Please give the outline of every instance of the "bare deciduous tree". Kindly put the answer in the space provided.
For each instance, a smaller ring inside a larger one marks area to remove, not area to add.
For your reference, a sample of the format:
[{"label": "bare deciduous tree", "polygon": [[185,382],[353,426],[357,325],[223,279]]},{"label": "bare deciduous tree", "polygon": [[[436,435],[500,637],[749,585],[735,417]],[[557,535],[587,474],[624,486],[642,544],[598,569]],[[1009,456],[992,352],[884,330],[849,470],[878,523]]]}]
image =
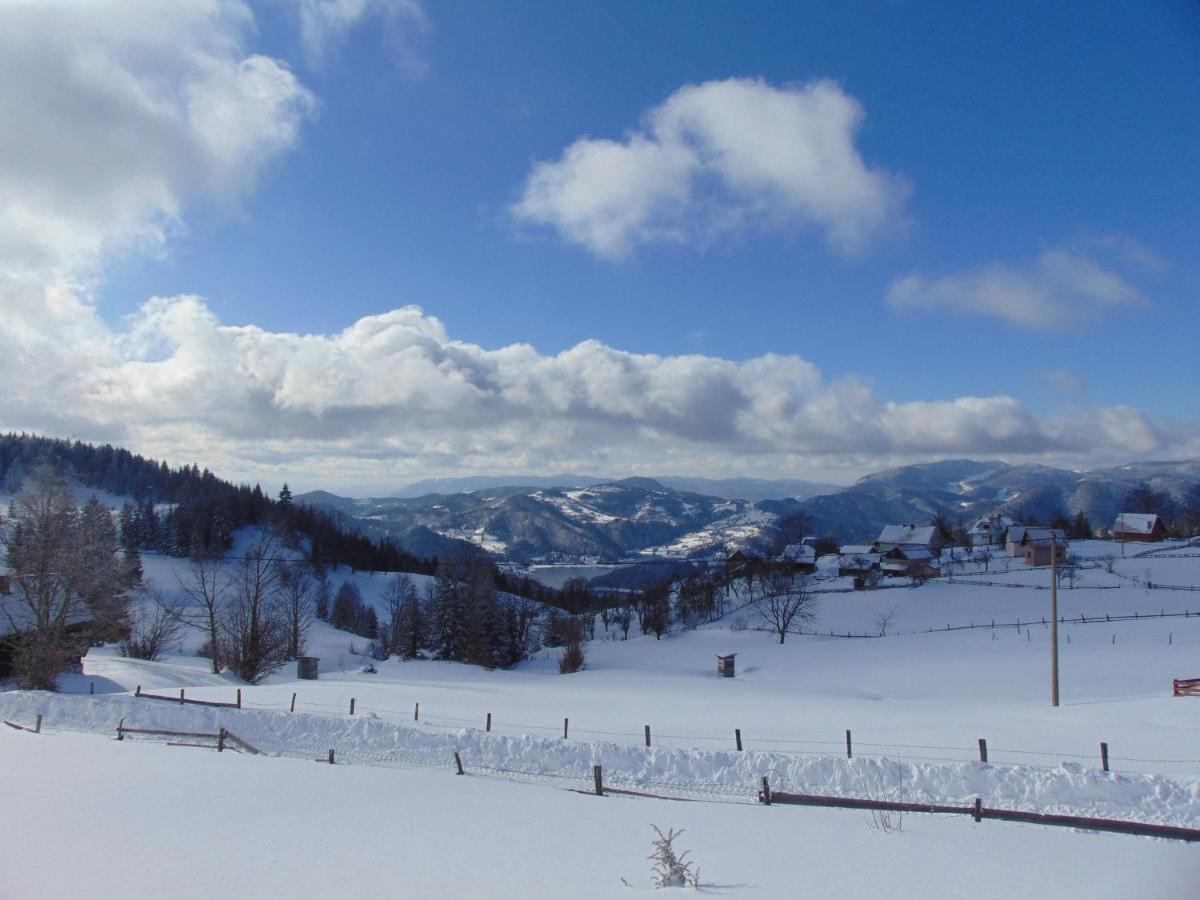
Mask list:
[{"label": "bare deciduous tree", "polygon": [[185,623],[205,632],[213,675],[220,672],[222,663],[220,651],[222,636],[221,622],[228,586],[224,573],[224,564],[220,558],[208,555],[195,556],[190,560],[186,574],[177,578],[181,590],[196,606],[184,619]]},{"label": "bare deciduous tree", "polygon": [[157,660],[166,649],[178,639],[183,625],[182,610],[178,605],[165,599],[161,592],[147,590],[136,600],[130,616],[129,633],[119,644],[119,650],[122,656],[145,660]]},{"label": "bare deciduous tree", "polygon": [[790,567],[779,565],[762,566],[754,578],[758,583],[757,589],[752,593],[750,602],[757,610],[771,630],[779,636],[779,641],[782,645],[793,626],[814,620],[817,609],[817,601],[812,591],[809,576],[804,573],[795,573]]},{"label": "bare deciduous tree", "polygon": [[306,562],[298,561],[279,563],[280,604],[287,627],[287,658],[294,659],[303,654],[306,634],[315,616],[314,581],[311,567]]},{"label": "bare deciduous tree", "polygon": [[241,562],[234,571],[230,595],[222,625],[224,644],[222,652],[231,669],[246,682],[257,683],[286,660],[288,637],[287,623],[279,612],[280,576],[276,559],[280,546],[279,538],[264,530],[246,551]]}]

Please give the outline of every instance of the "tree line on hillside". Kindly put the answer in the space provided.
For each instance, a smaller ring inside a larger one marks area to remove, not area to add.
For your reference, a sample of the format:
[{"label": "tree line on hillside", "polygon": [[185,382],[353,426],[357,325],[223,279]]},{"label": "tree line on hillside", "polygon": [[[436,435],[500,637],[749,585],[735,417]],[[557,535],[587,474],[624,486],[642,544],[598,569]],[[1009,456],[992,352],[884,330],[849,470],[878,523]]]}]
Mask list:
[{"label": "tree line on hillside", "polygon": [[[0,434],[0,489],[16,495],[34,469],[43,465],[73,478],[86,486],[133,498],[118,514],[119,544],[132,556],[143,550],[177,556],[202,557],[222,553],[230,549],[234,533],[240,528],[257,525],[301,535],[306,539],[306,555],[315,568],[343,565],[355,570],[434,574],[440,565],[437,559],[422,559],[401,549],[387,537],[372,541],[344,522],[343,516],[295,503],[286,483],[275,500],[265,494],[259,485],[235,485],[194,464],[175,468],[110,445],[97,445],[24,434]],[[493,567],[493,577],[499,590],[551,604],[560,603],[558,592],[526,577],[516,576]]]},{"label": "tree line on hillside", "polygon": [[20,491],[29,472],[42,464],[67,474],[86,486],[133,498],[129,511],[122,512],[123,544],[178,556],[209,555],[229,549],[235,530],[250,525],[272,523],[285,531],[299,533],[307,537],[309,558],[316,564],[343,565],[363,570],[433,573],[436,564],[404,552],[387,540],[374,541],[342,525],[337,516],[291,501],[290,492],[282,491],[279,499],[272,499],[257,485],[235,485],[194,464],[174,468],[115,447],[22,434],[0,434],[0,486],[12,494]]}]

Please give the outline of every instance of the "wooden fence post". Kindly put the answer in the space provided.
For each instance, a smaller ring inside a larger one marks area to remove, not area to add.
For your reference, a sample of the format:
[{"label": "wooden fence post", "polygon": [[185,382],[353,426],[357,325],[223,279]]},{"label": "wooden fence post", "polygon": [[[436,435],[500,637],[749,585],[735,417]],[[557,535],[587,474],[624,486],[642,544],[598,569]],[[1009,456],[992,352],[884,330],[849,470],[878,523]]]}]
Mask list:
[{"label": "wooden fence post", "polygon": [[290,708],[290,712],[294,713],[297,696],[297,692],[293,692],[291,700]]},{"label": "wooden fence post", "polygon": [[123,717],[119,722],[117,730],[117,740],[121,741],[124,739],[123,734]]},{"label": "wooden fence post", "polygon": [[328,762],[331,766],[335,764],[335,749],[330,748],[328,752]]},{"label": "wooden fence post", "polygon": [[355,710],[356,700],[352,697],[350,700],[349,714],[352,716],[355,714]]},{"label": "wooden fence post", "polygon": [[91,683],[90,681],[89,694],[94,696],[95,692],[95,684],[93,680]]},{"label": "wooden fence post", "polygon": [[141,693],[141,686],[137,685],[135,692],[135,697],[140,697]]},{"label": "wooden fence post", "polygon": [[456,775],[463,775],[465,774],[463,766],[459,752],[455,750],[454,755],[457,770]]},{"label": "wooden fence post", "polygon": [[981,798],[976,797],[974,802],[973,811],[973,818],[976,823],[980,823],[982,819],[982,803]]},{"label": "wooden fence post", "polygon": [[598,764],[593,766],[594,788],[596,795],[603,796],[603,790],[602,767]]},{"label": "wooden fence post", "polygon": [[242,707],[242,691],[239,687],[237,690],[236,708],[241,709]]},{"label": "wooden fence post", "polygon": [[218,747],[217,745],[218,752],[223,752],[225,744],[226,728],[220,727],[218,734]]},{"label": "wooden fence post", "polygon": [[566,740],[568,739],[569,727],[569,719],[566,717],[564,717],[563,732],[563,739]]},{"label": "wooden fence post", "polygon": [[180,692],[180,701],[181,705],[185,703],[185,689],[181,687]]},{"label": "wooden fence post", "polygon": [[845,736],[847,757],[852,759],[852,743],[851,730],[846,728]]},{"label": "wooden fence post", "polygon": [[416,702],[414,709],[414,721],[419,721],[419,702]]},{"label": "wooden fence post", "polygon": [[1100,747],[1102,767],[1103,771],[1107,772],[1110,771],[1109,758],[1109,750],[1107,742],[1101,742]]},{"label": "wooden fence post", "polygon": [[767,776],[762,776],[762,801],[764,805],[771,805],[772,799]]},{"label": "wooden fence post", "polygon": [[42,714],[37,714],[36,719],[34,733],[40,733],[42,725],[43,718]]},{"label": "wooden fence post", "polygon": [[986,739],[980,738],[978,741],[980,761],[982,763],[988,763],[988,755]]},{"label": "wooden fence post", "polygon": [[486,723],[485,728],[486,732],[490,732],[492,724],[492,715],[490,712],[486,714]]},{"label": "wooden fence post", "polygon": [[736,748],[740,753],[743,749],[741,734],[740,729],[735,729],[735,738]]},{"label": "wooden fence post", "polygon": [[651,730],[648,724],[644,726],[645,745],[647,748],[651,747]]}]

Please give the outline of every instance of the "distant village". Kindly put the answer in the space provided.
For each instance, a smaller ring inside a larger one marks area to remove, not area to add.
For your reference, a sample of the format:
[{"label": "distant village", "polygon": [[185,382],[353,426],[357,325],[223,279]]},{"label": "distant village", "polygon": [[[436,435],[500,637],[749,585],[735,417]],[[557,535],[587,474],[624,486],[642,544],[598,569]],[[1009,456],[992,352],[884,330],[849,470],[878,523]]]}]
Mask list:
[{"label": "distant village", "polygon": [[[935,524],[885,525],[875,541],[869,544],[842,546],[838,555],[838,575],[855,577],[857,586],[882,577],[936,578],[941,575],[942,552],[948,545]],[[1064,529],[1041,525],[1019,525],[1006,516],[994,514],[978,519],[967,531],[972,558],[977,562],[985,562],[998,556],[1023,560],[1031,568],[1066,562],[1069,542]],[[1157,514],[1121,513],[1106,531],[1111,540],[1133,542],[1157,542],[1167,538],[1167,529]],[[788,548],[786,552],[800,569],[815,570],[815,552],[808,545]]]}]

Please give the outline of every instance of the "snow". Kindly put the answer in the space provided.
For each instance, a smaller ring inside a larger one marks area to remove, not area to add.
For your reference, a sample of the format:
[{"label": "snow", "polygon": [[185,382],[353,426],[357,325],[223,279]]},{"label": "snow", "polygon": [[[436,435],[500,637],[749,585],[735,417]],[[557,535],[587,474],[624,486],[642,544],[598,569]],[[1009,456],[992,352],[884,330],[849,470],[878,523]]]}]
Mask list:
[{"label": "snow", "polygon": [[[42,735],[0,728],[4,807],[23,824],[7,835],[0,896],[135,895],[343,896],[388,893],[440,896],[614,896],[649,888],[650,824],[687,829],[679,844],[698,862],[704,892],[737,896],[1054,897],[1195,897],[1196,849],[1171,842],[951,817],[905,815],[901,833],[873,832],[864,812],[758,806],[753,797],[764,774],[775,789],[922,800],[1092,815],[1200,827],[1200,698],[1172,698],[1171,679],[1200,675],[1200,613],[1200,593],[1149,589],[1147,583],[1186,586],[1200,584],[1200,549],[1177,542],[1144,548],[1090,540],[1070,549],[1087,566],[1057,597],[1066,622],[1059,627],[1062,707],[1049,705],[1049,570],[1004,557],[977,562],[942,554],[951,575],[917,587],[889,578],[887,590],[855,591],[820,560],[818,636],[790,636],[782,646],[744,610],[695,631],[624,641],[598,627],[583,672],[560,677],[555,649],[506,672],[433,661],[375,663],[376,674],[363,673],[365,640],[316,623],[308,651],[322,659],[320,681],[297,681],[291,666],[253,688],[212,672],[194,653],[198,632],[161,663],[122,660],[111,648],[93,648],[80,674],[63,677],[60,694],[0,692],[0,718],[23,722],[44,716]],[[223,726],[270,753],[256,758],[112,737],[119,720],[130,726],[209,732]],[[587,795],[593,764],[603,765],[606,783],[700,800],[693,803]],[[133,698],[137,688],[227,702],[242,688],[244,709],[217,709]],[[185,563],[147,553],[146,578],[170,594]],[[351,579],[375,603],[391,576],[339,570],[330,583]],[[714,656],[737,653],[737,678],[716,678]],[[873,633],[888,613],[887,638],[835,638],[827,633]],[[1099,742],[1109,744],[1112,772],[1100,770]],[[332,746],[343,766],[314,765]],[[989,764],[978,763],[978,738],[988,740]],[[471,775],[453,775],[455,750]],[[845,758],[845,729],[853,734],[854,758]],[[1136,612],[1138,621],[1092,621]],[[130,862],[153,852],[154,869]],[[745,752],[734,750],[734,729],[741,729]]]},{"label": "snow", "polygon": [[440,897],[627,897],[630,891],[650,891],[651,824],[685,829],[676,848],[689,850],[700,871],[701,892],[721,896],[930,898],[1044,896],[1067,898],[1182,897],[1194,896],[1195,848],[1173,843],[988,822],[976,826],[968,817],[906,816],[898,834],[872,832],[863,812],[595,797],[485,777],[456,777],[450,770],[317,765],[310,761],[245,756],[69,734],[35,735],[0,729],[0,767],[19,776],[5,780],[5,809],[20,812],[21,827],[7,831],[0,894],[12,898],[96,896],[197,898],[219,896],[270,897],[417,896]]}]

